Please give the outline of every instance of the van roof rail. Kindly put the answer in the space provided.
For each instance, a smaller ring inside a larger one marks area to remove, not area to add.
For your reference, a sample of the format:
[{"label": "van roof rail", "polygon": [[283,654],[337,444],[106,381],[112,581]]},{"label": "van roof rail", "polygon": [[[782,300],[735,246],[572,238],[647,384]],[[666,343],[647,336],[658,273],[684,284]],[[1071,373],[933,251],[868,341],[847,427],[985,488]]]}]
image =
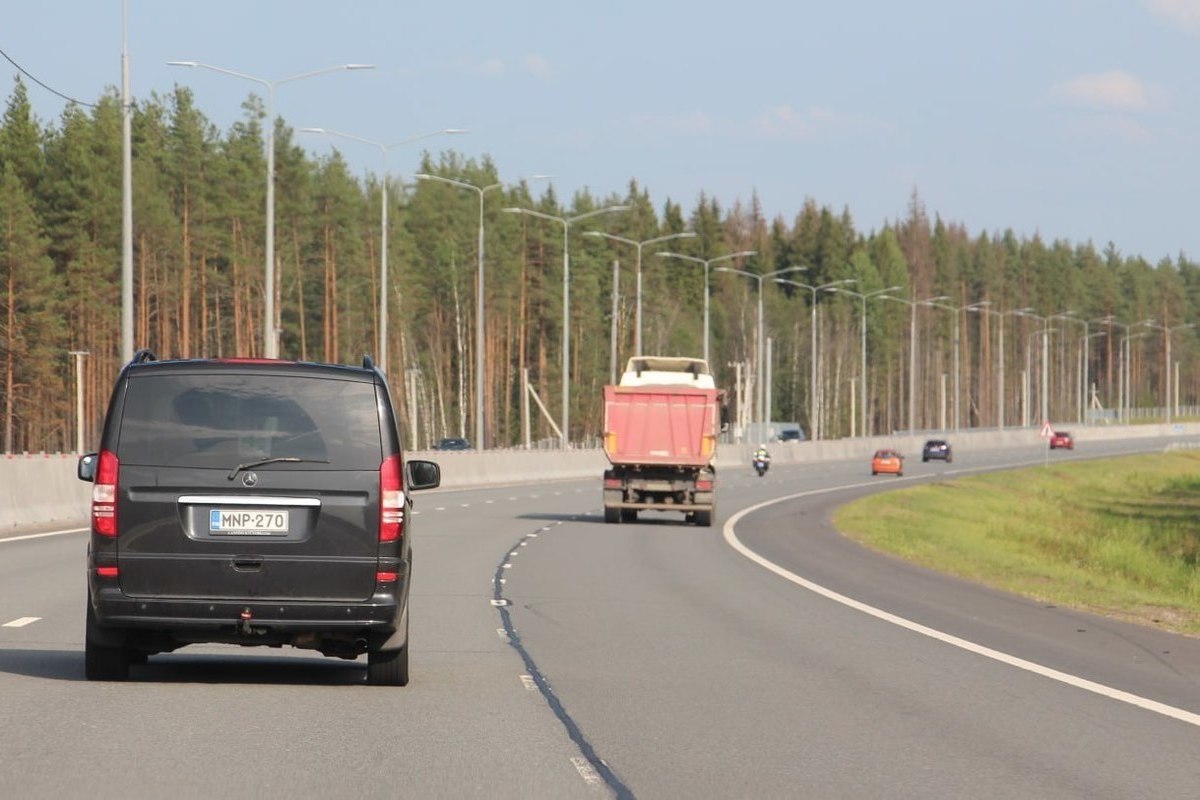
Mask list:
[{"label": "van roof rail", "polygon": [[375,368],[375,364],[372,358],[369,354],[364,354],[362,361],[362,365],[363,369],[372,370]]},{"label": "van roof rail", "polygon": [[135,352],[130,362],[132,364],[138,364],[150,361],[156,361],[158,360],[152,349],[144,348]]}]

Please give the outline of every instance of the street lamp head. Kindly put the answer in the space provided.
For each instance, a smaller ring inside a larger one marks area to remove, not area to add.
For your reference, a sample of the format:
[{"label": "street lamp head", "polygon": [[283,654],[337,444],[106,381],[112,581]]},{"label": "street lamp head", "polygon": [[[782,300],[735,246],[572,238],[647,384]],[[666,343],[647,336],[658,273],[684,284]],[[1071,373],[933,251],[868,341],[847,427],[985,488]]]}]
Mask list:
[{"label": "street lamp head", "polygon": [[199,64],[199,62],[193,61],[166,61],[167,65],[175,66],[188,67],[197,67]]},{"label": "street lamp head", "polygon": [[347,70],[357,70],[374,69],[376,65],[370,64],[362,64],[352,63],[350,64],[346,64],[343,68]]}]

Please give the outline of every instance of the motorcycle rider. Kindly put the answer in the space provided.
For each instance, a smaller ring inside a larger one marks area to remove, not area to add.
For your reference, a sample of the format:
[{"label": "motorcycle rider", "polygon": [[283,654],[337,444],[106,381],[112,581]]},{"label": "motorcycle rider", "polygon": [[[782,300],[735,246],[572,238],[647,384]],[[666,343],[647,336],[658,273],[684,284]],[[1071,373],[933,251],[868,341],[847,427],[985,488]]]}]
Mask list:
[{"label": "motorcycle rider", "polygon": [[757,462],[761,461],[763,465],[762,471],[766,471],[769,466],[771,457],[764,444],[760,443],[759,447],[753,452],[752,461]]}]

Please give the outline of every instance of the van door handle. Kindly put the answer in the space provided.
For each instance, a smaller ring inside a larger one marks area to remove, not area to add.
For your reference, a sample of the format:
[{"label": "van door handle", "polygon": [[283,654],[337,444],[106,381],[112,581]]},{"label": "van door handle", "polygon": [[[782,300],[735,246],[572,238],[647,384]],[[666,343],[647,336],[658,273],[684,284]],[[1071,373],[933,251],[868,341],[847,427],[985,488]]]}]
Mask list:
[{"label": "van door handle", "polygon": [[242,556],[233,558],[232,563],[235,570],[245,572],[257,571],[261,569],[263,562],[262,557],[254,557]]}]

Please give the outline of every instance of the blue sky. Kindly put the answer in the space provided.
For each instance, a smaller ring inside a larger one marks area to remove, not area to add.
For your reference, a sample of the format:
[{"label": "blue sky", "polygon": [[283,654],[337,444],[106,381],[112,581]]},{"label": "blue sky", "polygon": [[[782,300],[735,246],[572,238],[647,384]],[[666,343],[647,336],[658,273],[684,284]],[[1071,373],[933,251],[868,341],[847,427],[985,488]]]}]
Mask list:
[{"label": "blue sky", "polygon": [[[851,213],[862,232],[903,216],[915,189],[932,215],[964,224],[973,235],[1012,229],[1020,235],[1116,246],[1123,254],[1200,260],[1200,80],[1200,0],[938,0],[821,2],[626,0],[581,4],[550,0],[449,3],[288,0],[127,0],[133,94],[168,93],[176,82],[192,87],[201,110],[223,131],[242,115],[241,103],[260,86],[215,72],[166,66],[168,60],[195,60],[273,81],[350,61],[377,65],[372,71],[341,72],[283,84],[276,90],[276,111],[293,127],[324,127],[387,143],[446,127],[469,128],[469,135],[427,140],[390,151],[389,168],[400,177],[415,170],[421,149],[451,148],[469,157],[492,156],[505,181],[548,172],[561,196],[586,188],[598,197],[619,194],[636,178],[660,210],[668,197],[690,212],[703,191],[728,208],[757,194],[766,215],[791,221],[806,199]],[[121,0],[3,0],[0,48],[38,79],[64,94],[89,102],[120,82]],[[382,168],[379,150],[344,140],[336,144],[360,175]],[[38,118],[53,123],[65,105],[61,99],[26,80]],[[329,153],[329,139],[297,133],[314,154]],[[16,69],[1,61],[7,98]]]}]

